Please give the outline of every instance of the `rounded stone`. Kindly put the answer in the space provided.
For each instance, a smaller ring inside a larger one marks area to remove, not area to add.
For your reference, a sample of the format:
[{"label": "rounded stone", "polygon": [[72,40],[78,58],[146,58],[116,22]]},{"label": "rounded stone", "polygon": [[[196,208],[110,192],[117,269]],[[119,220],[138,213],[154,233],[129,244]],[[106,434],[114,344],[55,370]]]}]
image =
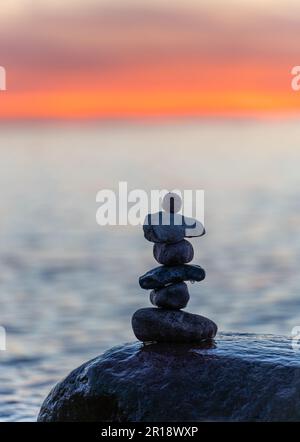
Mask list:
[{"label": "rounded stone", "polygon": [[182,200],[180,196],[176,193],[172,192],[169,192],[164,196],[162,204],[162,207],[165,211],[173,213],[176,213],[180,211],[182,204]]},{"label": "rounded stone", "polygon": [[150,294],[150,300],[153,305],[161,308],[170,309],[180,309],[185,308],[190,298],[188,290],[186,283],[182,282],[183,283],[172,284],[165,287],[161,289],[152,290]]},{"label": "rounded stone", "polygon": [[214,338],[217,332],[217,325],[209,319],[199,315],[186,312],[179,310],[170,310],[154,308],[142,308],[135,312],[132,318],[132,325],[133,331],[138,340],[145,342],[159,342],[182,343],[200,342],[204,340]]},{"label": "rounded stone", "polygon": [[52,389],[42,406],[38,418],[40,422],[144,422],[165,422],[268,421],[300,421],[299,399],[300,395],[300,361],[298,352],[292,350],[290,337],[239,333],[219,333],[217,342],[209,341],[198,344],[153,344],[147,345],[137,342],[119,345],[94,358],[75,369]]},{"label": "rounded stone", "polygon": [[174,244],[159,243],[155,243],[153,249],[153,255],[157,262],[164,265],[176,265],[185,264],[191,262],[194,256],[194,250],[192,245],[188,240],[183,240],[179,242]]},{"label": "rounded stone", "polygon": [[205,277],[205,273],[204,269],[197,265],[184,264],[186,265],[170,266],[159,266],[147,272],[139,278],[139,283],[141,288],[146,289],[157,289],[162,288],[168,284],[173,284],[178,283],[184,281],[202,281]]}]

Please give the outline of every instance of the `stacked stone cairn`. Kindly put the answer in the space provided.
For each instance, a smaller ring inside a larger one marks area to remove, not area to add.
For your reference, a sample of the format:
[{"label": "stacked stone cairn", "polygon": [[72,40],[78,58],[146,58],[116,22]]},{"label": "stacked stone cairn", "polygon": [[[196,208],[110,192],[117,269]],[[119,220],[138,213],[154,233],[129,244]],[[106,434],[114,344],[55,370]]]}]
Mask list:
[{"label": "stacked stone cairn", "polygon": [[194,282],[205,280],[205,271],[200,266],[188,264],[194,257],[193,245],[184,238],[203,236],[206,231],[200,222],[179,214],[182,202],[178,194],[169,192],[163,199],[163,210],[155,214],[150,214],[146,217],[143,228],[145,238],[149,241],[154,243],[153,252],[154,258],[161,265],[149,271],[139,278],[139,283],[142,289],[150,290],[150,300],[155,308],[143,308],[136,311],[132,318],[132,325],[135,336],[142,342],[157,342],[184,343],[199,342],[214,338],[217,332],[217,325],[209,319],[199,315],[186,312],[181,309],[186,307],[190,297],[186,281]]}]

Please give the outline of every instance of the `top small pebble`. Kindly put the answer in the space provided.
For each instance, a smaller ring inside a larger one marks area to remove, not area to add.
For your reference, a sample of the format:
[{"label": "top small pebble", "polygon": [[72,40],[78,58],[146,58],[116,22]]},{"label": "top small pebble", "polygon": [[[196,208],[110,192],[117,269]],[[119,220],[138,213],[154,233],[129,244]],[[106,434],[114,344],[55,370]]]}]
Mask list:
[{"label": "top small pebble", "polygon": [[174,213],[178,213],[180,210],[182,206],[182,201],[179,195],[175,193],[169,192],[164,196],[162,204],[162,208],[167,212]]}]

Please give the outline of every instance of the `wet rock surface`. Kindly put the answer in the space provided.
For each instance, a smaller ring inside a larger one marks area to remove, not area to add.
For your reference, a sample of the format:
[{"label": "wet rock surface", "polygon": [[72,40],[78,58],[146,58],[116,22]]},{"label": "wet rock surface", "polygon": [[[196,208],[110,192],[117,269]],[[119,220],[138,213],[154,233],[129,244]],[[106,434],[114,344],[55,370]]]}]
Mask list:
[{"label": "wet rock surface", "polygon": [[157,344],[145,345],[137,342],[116,347],[77,368],[53,389],[42,405],[38,420],[42,422],[67,421],[151,422],[178,421],[300,421],[300,363],[299,354],[292,349],[291,340],[285,337],[244,334],[219,334],[215,342],[211,341],[201,344]]},{"label": "wet rock surface", "polygon": [[135,336],[140,340],[144,342],[154,341],[161,342],[179,343],[198,342],[207,339],[214,338],[217,332],[217,327],[215,323],[209,319],[199,315],[179,310],[175,310],[151,308],[142,308],[134,313],[132,320],[132,326]]},{"label": "wet rock surface", "polygon": [[160,266],[150,270],[139,278],[139,283],[142,289],[154,289],[161,288],[168,284],[172,284],[184,281],[202,281],[205,277],[205,273],[204,269],[197,265],[185,264],[187,265],[171,266]]},{"label": "wet rock surface", "polygon": [[180,309],[185,308],[190,298],[187,286],[183,281],[182,283],[172,284],[161,289],[152,290],[150,294],[150,300],[152,304],[156,306],[161,308],[172,309]]}]

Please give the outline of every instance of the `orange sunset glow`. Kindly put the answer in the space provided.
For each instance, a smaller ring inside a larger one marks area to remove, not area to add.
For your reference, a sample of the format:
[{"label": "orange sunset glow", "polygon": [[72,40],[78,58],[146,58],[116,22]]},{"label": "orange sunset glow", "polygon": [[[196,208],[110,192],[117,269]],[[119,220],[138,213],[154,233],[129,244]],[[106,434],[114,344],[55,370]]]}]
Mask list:
[{"label": "orange sunset glow", "polygon": [[300,22],[299,7],[291,0],[286,2],[266,1],[264,8],[256,1],[246,1],[241,8],[232,0],[228,2],[217,0],[205,3],[192,1],[158,2],[78,1],[74,3],[66,1],[62,7],[59,3],[45,1],[37,8],[33,8],[32,3],[25,0],[12,0],[10,6],[5,7],[0,17],[0,65],[5,67],[7,74],[7,91],[0,93],[0,120],[119,118],[154,116],[205,116],[294,115],[300,112],[300,94],[291,89],[291,68],[299,63]]}]

